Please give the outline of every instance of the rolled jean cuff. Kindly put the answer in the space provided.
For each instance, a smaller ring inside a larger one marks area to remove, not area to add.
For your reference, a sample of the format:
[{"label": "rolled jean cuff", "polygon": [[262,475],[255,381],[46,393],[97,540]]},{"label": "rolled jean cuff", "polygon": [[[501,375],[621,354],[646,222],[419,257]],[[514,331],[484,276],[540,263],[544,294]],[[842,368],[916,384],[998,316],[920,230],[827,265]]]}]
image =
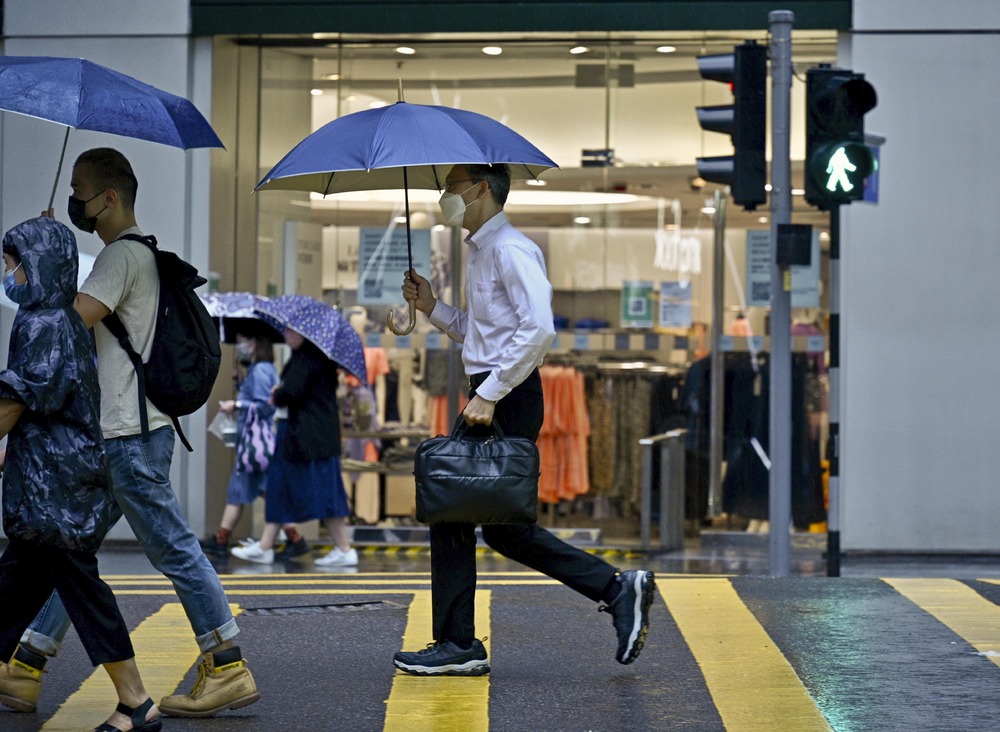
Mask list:
[{"label": "rolled jean cuff", "polygon": [[218,628],[210,632],[200,636],[196,636],[196,640],[199,647],[202,652],[207,652],[221,644],[234,638],[238,635],[240,631],[234,617],[227,622]]},{"label": "rolled jean cuff", "polygon": [[40,654],[47,656],[56,656],[61,648],[61,642],[57,640],[27,628],[23,633],[20,640],[21,644]]}]

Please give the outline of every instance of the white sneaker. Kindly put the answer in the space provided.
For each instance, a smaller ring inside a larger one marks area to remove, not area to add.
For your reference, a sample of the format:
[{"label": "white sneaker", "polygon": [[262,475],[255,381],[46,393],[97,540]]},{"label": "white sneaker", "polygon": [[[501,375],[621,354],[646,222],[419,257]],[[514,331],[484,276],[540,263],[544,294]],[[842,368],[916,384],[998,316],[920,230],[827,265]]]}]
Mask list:
[{"label": "white sneaker", "polygon": [[316,565],[321,566],[342,566],[340,567],[355,566],[358,564],[358,556],[356,550],[352,548],[347,552],[343,552],[335,546],[329,553],[324,556],[314,560]]},{"label": "white sneaker", "polygon": [[251,546],[259,544],[259,540],[252,537],[250,537],[243,539],[239,540],[239,545],[244,547]]},{"label": "white sneaker", "polygon": [[247,561],[262,564],[273,564],[274,560],[274,553],[273,549],[263,550],[260,547],[258,542],[250,545],[239,547],[235,547],[231,550],[231,554],[236,557]]}]

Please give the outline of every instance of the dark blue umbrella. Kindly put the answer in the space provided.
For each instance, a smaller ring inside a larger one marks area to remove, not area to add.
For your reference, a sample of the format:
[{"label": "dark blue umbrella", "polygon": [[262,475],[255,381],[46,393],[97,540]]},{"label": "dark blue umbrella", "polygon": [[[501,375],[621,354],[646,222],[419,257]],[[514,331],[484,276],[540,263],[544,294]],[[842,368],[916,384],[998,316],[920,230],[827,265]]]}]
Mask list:
[{"label": "dark blue umbrella", "polygon": [[[412,269],[408,192],[409,187],[437,190],[444,189],[447,172],[456,164],[508,164],[513,179],[532,179],[557,164],[520,135],[504,125],[482,114],[440,106],[400,103],[350,114],[332,121],[304,139],[266,174],[254,190],[271,189],[311,191],[326,194],[352,191],[403,188],[405,201],[409,269]],[[415,323],[415,308],[410,302],[410,322],[407,330],[397,330],[389,319],[389,328],[399,335],[409,334]]]},{"label": "dark blue umbrella", "polygon": [[141,139],[185,149],[201,147],[224,147],[209,123],[191,102],[106,67],[78,58],[0,56],[0,109],[56,122],[68,126],[63,146],[64,155],[70,128],[85,129]]},{"label": "dark blue umbrella", "polygon": [[525,138],[499,122],[478,113],[448,107],[398,102],[392,105],[350,114],[332,121],[304,139],[266,174],[255,190],[274,189],[312,191],[325,194],[362,190],[409,188],[442,190],[449,170],[454,164],[508,164],[513,179],[533,179],[556,164]]},{"label": "dark blue umbrella", "polygon": [[255,308],[256,312],[275,325],[297,332],[316,346],[331,360],[355,376],[363,383],[367,383],[366,368],[363,345],[358,334],[340,312],[326,304],[304,295],[287,295],[260,302]]}]

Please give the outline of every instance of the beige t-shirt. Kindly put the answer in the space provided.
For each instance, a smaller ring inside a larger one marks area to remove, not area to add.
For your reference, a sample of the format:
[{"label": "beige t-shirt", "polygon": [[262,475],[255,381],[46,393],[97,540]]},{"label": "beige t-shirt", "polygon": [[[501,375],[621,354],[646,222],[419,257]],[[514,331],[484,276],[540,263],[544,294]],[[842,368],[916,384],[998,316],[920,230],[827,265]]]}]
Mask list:
[{"label": "beige t-shirt", "polygon": [[[119,239],[105,246],[96,258],[91,272],[79,291],[95,298],[120,317],[136,351],[146,360],[151,348],[159,294],[159,279],[153,254],[144,243]],[[125,351],[103,323],[98,323],[95,328],[98,374],[101,391],[101,426],[105,439],[141,434],[137,379],[134,368]],[[146,404],[150,430],[172,424],[171,420],[147,400]],[[136,226],[120,233],[143,235]]]}]

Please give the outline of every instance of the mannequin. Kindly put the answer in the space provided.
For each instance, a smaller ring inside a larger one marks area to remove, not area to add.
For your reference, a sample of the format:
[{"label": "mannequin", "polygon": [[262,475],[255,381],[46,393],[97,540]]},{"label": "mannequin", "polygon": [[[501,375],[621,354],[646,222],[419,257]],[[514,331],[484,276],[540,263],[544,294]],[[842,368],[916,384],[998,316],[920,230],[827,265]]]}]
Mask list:
[{"label": "mannequin", "polygon": [[[384,424],[385,420],[386,388],[385,375],[389,370],[387,353],[384,348],[374,348],[364,347],[364,351],[368,378],[368,386],[373,388],[375,396],[378,420],[377,424]],[[364,306],[356,305],[347,310],[349,321],[351,325],[365,344],[365,330],[368,319],[368,311]]]}]

